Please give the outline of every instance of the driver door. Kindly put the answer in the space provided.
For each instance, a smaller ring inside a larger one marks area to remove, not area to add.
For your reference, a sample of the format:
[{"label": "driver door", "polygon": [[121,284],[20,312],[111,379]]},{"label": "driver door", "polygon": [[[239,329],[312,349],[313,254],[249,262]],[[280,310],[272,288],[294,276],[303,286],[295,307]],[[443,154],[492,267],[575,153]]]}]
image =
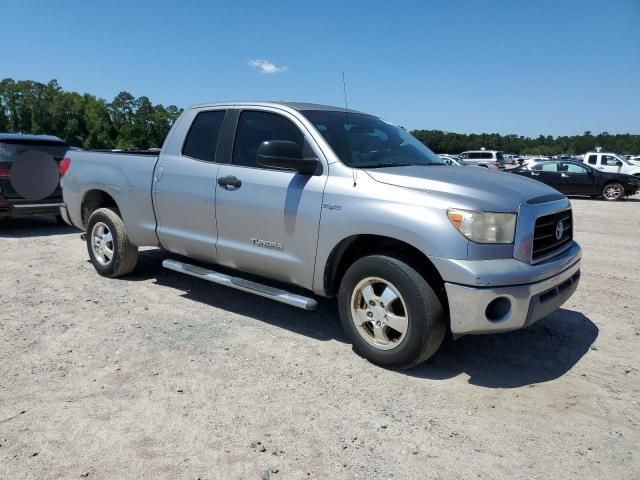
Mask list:
[{"label": "driver door", "polygon": [[591,195],[596,193],[596,181],[595,176],[589,168],[584,166],[573,163],[559,163],[559,170],[561,170],[562,192],[568,195]]},{"label": "driver door", "polygon": [[612,173],[620,173],[622,165],[621,161],[615,157],[611,155],[606,155],[602,154],[600,158],[600,164],[598,168],[599,170]]},{"label": "driver door", "polygon": [[[309,135],[305,134],[305,128],[294,116],[275,108],[253,108],[240,111],[230,156],[220,167],[216,184],[216,215],[218,231],[217,253],[221,264],[243,271],[311,288],[313,276],[323,193],[327,177],[327,168],[319,149]],[[295,142],[299,145],[305,157],[317,157],[322,162],[320,172],[312,175],[257,165],[257,150],[262,141],[283,140]]]}]

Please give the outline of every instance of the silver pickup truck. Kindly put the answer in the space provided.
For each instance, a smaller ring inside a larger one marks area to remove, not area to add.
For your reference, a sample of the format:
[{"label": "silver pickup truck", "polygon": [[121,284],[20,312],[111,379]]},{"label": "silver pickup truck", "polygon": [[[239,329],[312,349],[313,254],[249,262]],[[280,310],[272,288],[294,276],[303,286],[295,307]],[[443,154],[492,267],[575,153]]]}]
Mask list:
[{"label": "silver pickup truck", "polygon": [[581,248],[573,240],[572,210],[568,199],[551,188],[530,179],[476,167],[460,168],[448,166],[406,131],[374,116],[340,108],[304,103],[219,103],[195,106],[185,111],[172,127],[158,156],[71,151],[62,181],[64,204],[60,212],[67,221],[84,231],[89,256],[98,273],[111,278],[126,275],[135,268],[139,246],[157,246],[179,255],[162,263],[168,269],[310,310],[316,307],[316,297],[337,297],[341,322],[356,351],[376,364],[403,369],[424,361],[437,351],[448,331],[457,335],[500,332],[523,328],[554,311],[573,294],[580,279]]}]

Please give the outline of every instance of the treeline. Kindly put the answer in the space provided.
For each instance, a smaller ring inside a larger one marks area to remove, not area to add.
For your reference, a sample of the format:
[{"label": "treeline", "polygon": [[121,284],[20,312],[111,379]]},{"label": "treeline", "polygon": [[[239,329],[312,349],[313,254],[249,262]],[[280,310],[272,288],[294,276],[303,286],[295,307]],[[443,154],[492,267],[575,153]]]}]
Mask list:
[{"label": "treeline", "polygon": [[494,150],[500,150],[506,153],[512,153],[526,155],[553,155],[565,153],[572,154],[581,154],[599,147],[606,151],[622,154],[640,155],[640,135],[624,134],[612,135],[606,132],[594,135],[588,130],[583,135],[571,136],[540,136],[533,138],[515,135],[485,134],[463,134],[447,132],[436,130],[416,130],[411,133],[437,153],[450,153],[455,154],[470,150],[476,150],[483,147]]},{"label": "treeline", "polygon": [[87,148],[106,149],[144,149],[161,146],[168,131],[182,110],[175,106],[153,105],[147,96],[136,98],[128,92],[121,92],[110,102],[92,95],[66,91],[62,89],[55,79],[45,84],[33,81],[17,81],[7,78],[0,81],[0,132],[39,134],[48,134],[60,137],[72,146]]},{"label": "treeline", "polygon": [[[0,132],[15,132],[57,135],[72,146],[102,149],[144,149],[161,146],[168,131],[182,110],[175,106],[153,105],[146,95],[136,98],[127,92],[121,92],[110,102],[93,95],[64,91],[55,79],[45,84],[29,80],[17,81],[7,78],[0,81]],[[533,138],[515,135],[450,133],[437,130],[414,130],[413,134],[437,153],[458,153],[483,147],[511,153],[527,155],[581,154],[599,147],[604,150],[624,154],[640,154],[640,135],[623,134],[611,135],[606,132],[595,135],[588,131],[582,135],[553,137],[543,135]]]}]

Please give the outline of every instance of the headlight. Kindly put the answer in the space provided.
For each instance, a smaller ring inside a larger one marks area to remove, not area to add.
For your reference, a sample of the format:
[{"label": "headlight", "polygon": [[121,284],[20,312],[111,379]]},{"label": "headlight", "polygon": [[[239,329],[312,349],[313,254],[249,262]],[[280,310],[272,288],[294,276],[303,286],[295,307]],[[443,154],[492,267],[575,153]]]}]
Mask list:
[{"label": "headlight", "polygon": [[454,226],[466,237],[476,243],[512,243],[514,238],[517,214],[511,213],[500,213],[473,211],[451,209],[447,211],[448,217]]}]

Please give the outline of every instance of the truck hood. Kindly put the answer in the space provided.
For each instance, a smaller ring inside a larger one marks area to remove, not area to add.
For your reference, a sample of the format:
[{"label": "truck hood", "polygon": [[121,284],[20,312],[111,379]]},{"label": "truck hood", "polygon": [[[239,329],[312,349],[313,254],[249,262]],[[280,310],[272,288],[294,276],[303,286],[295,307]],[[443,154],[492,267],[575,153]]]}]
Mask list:
[{"label": "truck hood", "polygon": [[475,209],[499,212],[517,212],[521,202],[532,198],[553,195],[559,198],[562,194],[550,187],[535,180],[504,172],[491,171],[482,167],[464,167],[432,165],[428,166],[414,166],[371,169],[364,170],[375,180],[383,183],[427,192],[448,197],[455,201],[471,206]]}]

